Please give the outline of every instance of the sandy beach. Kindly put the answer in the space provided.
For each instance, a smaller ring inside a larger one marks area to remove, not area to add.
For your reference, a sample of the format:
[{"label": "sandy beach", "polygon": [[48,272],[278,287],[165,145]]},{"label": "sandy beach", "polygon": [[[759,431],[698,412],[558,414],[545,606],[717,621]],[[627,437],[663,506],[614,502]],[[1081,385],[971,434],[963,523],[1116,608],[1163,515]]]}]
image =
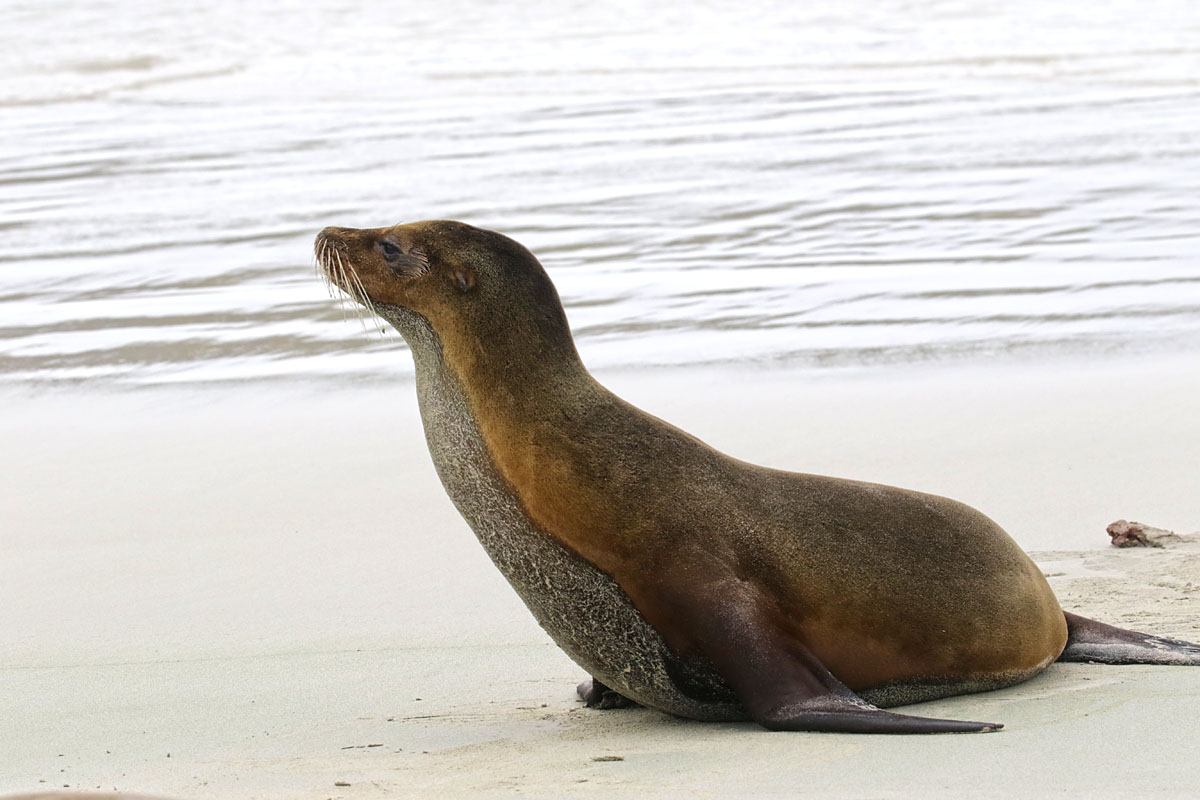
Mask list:
[{"label": "sandy beach", "polygon": [[[695,724],[643,709],[603,712],[582,709],[573,692],[583,673],[549,641],[490,563],[438,485],[422,437],[412,385],[299,389],[283,382],[230,388],[156,389],[113,395],[9,396],[0,426],[0,564],[0,794],[124,792],[172,798],[581,797],[857,797],[1181,796],[1200,786],[1200,669],[1062,665],[1011,689],[910,707],[913,714],[1004,721],[1005,730],[987,735],[902,737],[767,733],[751,724]],[[827,374],[723,368],[601,374],[616,392],[738,457],[774,466],[889,483],[962,499],[996,519],[1039,561],[1066,608],[1116,624],[1200,641],[1200,536],[1160,549],[1117,550],[1106,545],[1105,525],[1122,517],[1186,533],[1200,529],[1195,453],[1200,437],[1200,373],[1187,361],[1141,360],[1098,365],[930,367]]]}]

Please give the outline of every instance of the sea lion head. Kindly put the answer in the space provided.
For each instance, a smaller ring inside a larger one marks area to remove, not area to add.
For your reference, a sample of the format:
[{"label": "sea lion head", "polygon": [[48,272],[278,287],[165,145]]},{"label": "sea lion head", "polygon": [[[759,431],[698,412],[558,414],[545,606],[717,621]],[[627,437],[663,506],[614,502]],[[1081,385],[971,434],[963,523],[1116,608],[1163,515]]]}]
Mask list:
[{"label": "sea lion head", "polygon": [[314,247],[318,264],[325,278],[371,312],[379,314],[407,338],[414,313],[443,339],[475,340],[493,348],[506,341],[521,342],[524,350],[546,351],[566,345],[574,351],[562,303],[545,270],[529,250],[504,235],[455,221],[437,220],[370,229],[327,227],[317,235]]}]

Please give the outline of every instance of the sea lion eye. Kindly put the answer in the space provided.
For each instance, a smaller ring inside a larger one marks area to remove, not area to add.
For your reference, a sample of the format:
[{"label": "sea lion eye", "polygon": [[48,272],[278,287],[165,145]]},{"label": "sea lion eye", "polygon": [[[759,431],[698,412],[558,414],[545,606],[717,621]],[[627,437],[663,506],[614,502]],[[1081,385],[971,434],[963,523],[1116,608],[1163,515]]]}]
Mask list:
[{"label": "sea lion eye", "polygon": [[400,248],[388,241],[380,241],[380,247],[386,258],[391,259],[398,257],[401,253]]}]

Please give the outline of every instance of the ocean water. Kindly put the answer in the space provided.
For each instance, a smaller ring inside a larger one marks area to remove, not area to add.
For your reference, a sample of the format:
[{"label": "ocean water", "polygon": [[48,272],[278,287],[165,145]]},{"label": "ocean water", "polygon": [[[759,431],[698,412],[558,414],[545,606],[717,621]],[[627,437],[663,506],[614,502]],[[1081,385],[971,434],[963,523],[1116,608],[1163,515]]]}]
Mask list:
[{"label": "ocean water", "polygon": [[47,3],[9,0],[0,9],[0,385],[129,386],[270,379],[370,381],[412,372],[399,337],[359,326],[312,274],[311,238],[325,225],[368,226],[450,217],[511,234],[538,254],[560,289],[586,362],[597,368],[752,361],[801,370],[949,360],[1075,358],[1195,351],[1200,344],[1200,5],[1190,0],[1120,0],[1084,5],[1063,0],[845,0],[837,4],[703,2],[698,4],[510,2],[248,4],[217,0],[191,8],[110,0]]}]

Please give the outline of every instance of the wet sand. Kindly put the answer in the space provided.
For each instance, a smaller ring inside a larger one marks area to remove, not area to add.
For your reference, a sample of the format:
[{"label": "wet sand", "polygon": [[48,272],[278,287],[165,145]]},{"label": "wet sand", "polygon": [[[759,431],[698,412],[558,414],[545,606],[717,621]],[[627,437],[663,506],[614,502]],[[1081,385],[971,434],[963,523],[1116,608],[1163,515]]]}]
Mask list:
[{"label": "wet sand", "polygon": [[[583,673],[549,642],[489,562],[440,489],[424,446],[411,384],[387,389],[298,390],[277,384],[225,389],[157,390],[119,396],[12,397],[0,431],[5,461],[0,467],[0,676],[0,793],[117,791],[181,798],[529,797],[922,796],[1173,796],[1195,790],[1200,729],[1200,669],[1058,665],[1031,682],[1002,691],[911,707],[916,714],[1002,721],[1003,732],[971,736],[901,737],[765,733],[754,726],[690,723],[645,710],[596,712],[581,708],[572,689]],[[960,498],[995,518],[1040,561],[1065,607],[1121,625],[1200,641],[1200,541],[1195,536],[1167,549],[1106,549],[1106,524],[1122,516],[1186,533],[1200,527],[1194,489],[1200,377],[1184,363],[1121,363],[1098,368],[892,370],[811,378],[749,370],[651,371],[600,376],[622,395],[739,457],[776,466],[886,482]]]}]

